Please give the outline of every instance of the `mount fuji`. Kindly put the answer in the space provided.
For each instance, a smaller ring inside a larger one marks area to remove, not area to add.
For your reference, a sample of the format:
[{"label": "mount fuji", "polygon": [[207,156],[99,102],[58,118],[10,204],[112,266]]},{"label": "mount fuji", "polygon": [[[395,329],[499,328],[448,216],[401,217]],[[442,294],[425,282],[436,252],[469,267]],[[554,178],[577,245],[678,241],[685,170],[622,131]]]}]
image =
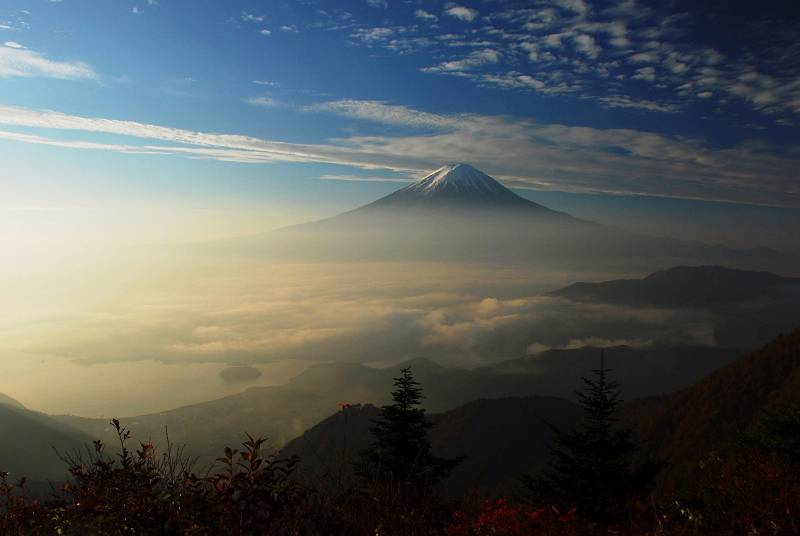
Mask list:
[{"label": "mount fuji", "polygon": [[329,218],[288,227],[260,235],[225,241],[225,245],[238,251],[281,259],[312,261],[332,260],[427,261],[542,263],[557,267],[594,265],[636,267],[640,270],[654,270],[670,264],[684,263],[729,264],[742,268],[752,268],[782,270],[782,256],[770,250],[745,251],[695,242],[643,235],[585,220],[546,207],[521,197],[490,176],[467,164],[456,163],[443,166],[413,183],[373,202]]},{"label": "mount fuji", "polygon": [[494,222],[520,218],[536,220],[539,224],[554,223],[561,225],[583,224],[595,226],[591,222],[580,220],[565,213],[556,211],[521,197],[492,177],[468,164],[456,163],[443,166],[413,183],[373,202],[330,218],[287,228],[295,230],[312,227],[330,227],[347,226],[353,223],[362,224],[365,217],[376,223],[382,220],[391,221],[393,225],[403,224],[410,231],[416,227],[415,222],[425,221],[429,224],[425,233],[429,234],[453,224],[470,225],[480,221],[482,225],[492,226]]},{"label": "mount fuji", "polygon": [[459,163],[446,165],[427,175],[418,181],[361,208],[361,210],[379,210],[389,208],[475,209],[485,210],[504,209],[536,211],[540,213],[560,214],[543,206],[523,198],[504,186],[492,177],[467,164]]}]

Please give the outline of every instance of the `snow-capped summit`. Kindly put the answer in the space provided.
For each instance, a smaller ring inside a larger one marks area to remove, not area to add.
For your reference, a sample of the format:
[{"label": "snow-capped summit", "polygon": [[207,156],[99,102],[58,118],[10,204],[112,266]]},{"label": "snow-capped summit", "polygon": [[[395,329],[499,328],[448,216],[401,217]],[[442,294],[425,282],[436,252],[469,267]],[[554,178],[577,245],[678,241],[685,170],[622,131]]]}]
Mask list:
[{"label": "snow-capped summit", "polygon": [[494,195],[504,195],[508,190],[493,178],[486,174],[467,164],[458,163],[446,165],[427,175],[405,189],[409,192],[414,192],[427,196],[448,193]]},{"label": "snow-capped summit", "polygon": [[490,176],[467,164],[456,163],[443,166],[414,183],[368,205],[371,210],[383,207],[410,207],[491,209],[500,207],[509,208],[537,209],[543,211],[550,210],[519,196]]}]

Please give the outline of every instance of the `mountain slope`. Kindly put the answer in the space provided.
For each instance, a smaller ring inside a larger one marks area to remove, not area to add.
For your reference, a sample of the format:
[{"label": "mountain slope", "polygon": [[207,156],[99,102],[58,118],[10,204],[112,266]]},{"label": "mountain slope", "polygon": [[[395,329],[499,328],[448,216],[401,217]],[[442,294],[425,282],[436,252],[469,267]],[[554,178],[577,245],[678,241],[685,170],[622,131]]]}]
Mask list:
[{"label": "mountain slope", "polygon": [[[478,399],[443,413],[429,416],[435,424],[430,433],[431,443],[435,454],[446,457],[467,456],[444,484],[447,492],[453,495],[460,495],[473,489],[503,491],[514,487],[520,475],[536,471],[544,466],[549,456],[548,446],[552,440],[552,431],[544,424],[543,420],[567,429],[575,423],[579,415],[578,407],[570,401],[552,397],[523,397],[519,398]],[[297,455],[301,457],[300,473],[302,478],[315,483],[352,484],[353,478],[350,463],[356,459],[360,450],[368,446],[372,440],[370,431],[371,421],[379,417],[379,410],[375,406],[368,405],[347,408],[329,417],[286,445],[281,454],[285,456]]]},{"label": "mountain slope", "polygon": [[673,314],[683,314],[680,310],[690,309],[706,318],[708,337],[717,346],[747,350],[756,348],[774,339],[778,334],[790,331],[796,327],[800,318],[800,278],[782,277],[769,272],[737,270],[720,266],[681,266],[656,272],[642,279],[630,279],[591,283],[575,283],[549,294],[578,302],[602,303],[639,308],[674,309]]},{"label": "mountain slope", "polygon": [[[664,396],[629,401],[623,408],[623,420],[636,427],[646,451],[669,462],[659,477],[660,483],[666,490],[690,478],[692,468],[708,453],[725,451],[741,432],[748,430],[765,412],[789,404],[800,404],[800,328],[793,333],[739,359],[686,389]],[[579,407],[564,399],[533,396],[473,401],[438,415],[430,415],[436,425],[430,435],[434,451],[441,456],[469,456],[445,485],[448,492],[458,494],[476,488],[507,489],[519,475],[536,470],[546,462],[552,435],[542,424],[543,419],[565,429],[573,425],[579,416]],[[349,483],[353,477],[348,464],[370,441],[369,422],[378,416],[378,409],[369,405],[345,409],[333,415],[288,444],[281,452],[286,455],[299,455],[304,461],[302,465],[302,477],[319,482]],[[615,370],[613,378],[624,383]]]},{"label": "mountain slope", "polygon": [[277,260],[306,261],[427,261],[450,262],[535,263],[545,266],[585,266],[588,258],[595,266],[624,267],[630,272],[642,271],[682,261],[735,264],[742,267],[768,267],[772,269],[796,269],[795,259],[767,250],[745,251],[693,242],[648,236],[579,219],[522,198],[491,177],[466,164],[452,164],[440,168],[416,182],[371,203],[329,218],[288,227],[264,234],[199,245],[193,251],[256,256]]},{"label": "mountain slope", "polygon": [[766,412],[782,405],[800,403],[800,328],[787,336],[781,337],[757,351],[748,354],[687,389],[669,395],[631,402],[627,409],[627,420],[635,425],[657,456],[668,459],[670,464],[661,477],[666,486],[689,477],[691,468],[697,464],[702,456],[713,450],[725,449],[740,432],[747,430]]},{"label": "mountain slope", "polygon": [[717,266],[680,266],[654,273],[642,279],[615,280],[597,283],[576,283],[555,291],[550,294],[578,301],[589,301],[637,306],[702,308],[709,309],[725,307],[733,303],[766,298],[784,298],[787,294],[800,295],[800,278],[783,277],[764,271],[746,271]]},{"label": "mountain slope", "polygon": [[24,407],[21,403],[7,395],[0,393],[0,405],[5,405],[15,407],[20,409],[24,409]]},{"label": "mountain slope", "polygon": [[[628,346],[604,347],[606,365],[611,368],[615,379],[620,382],[623,398],[630,399],[671,392],[691,386],[695,382],[736,359],[739,354],[736,350],[704,346],[650,346],[636,348]],[[575,391],[582,387],[581,377],[589,375],[599,364],[600,348],[586,346],[581,348],[553,349],[514,360],[510,360],[491,366],[496,372],[521,372],[537,375],[531,381],[536,384],[536,393],[573,399]]]},{"label": "mountain slope", "polygon": [[488,175],[467,164],[458,163],[444,166],[424,177],[420,180],[350,213],[352,215],[390,209],[418,209],[422,208],[443,210],[448,209],[501,210],[522,210],[555,216],[561,214],[543,206],[523,198],[513,192]]},{"label": "mountain slope", "polygon": [[44,414],[0,403],[0,471],[9,472],[14,479],[23,476],[33,480],[58,480],[66,477],[66,465],[60,460],[56,451],[63,453],[80,447],[91,442],[90,437]]}]

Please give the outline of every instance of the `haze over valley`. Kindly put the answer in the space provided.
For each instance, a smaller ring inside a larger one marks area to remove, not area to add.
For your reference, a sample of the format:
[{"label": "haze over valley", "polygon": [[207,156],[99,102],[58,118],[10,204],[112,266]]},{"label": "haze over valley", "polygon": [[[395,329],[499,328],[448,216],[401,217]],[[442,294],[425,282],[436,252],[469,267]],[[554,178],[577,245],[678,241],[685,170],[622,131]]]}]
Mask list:
[{"label": "haze over valley", "polygon": [[[179,248],[148,246],[114,258],[58,281],[59,290],[33,296],[51,308],[24,323],[14,314],[2,353],[8,363],[9,394],[43,411],[104,418],[165,410],[239,392],[245,387],[282,384],[314,362],[368,363],[383,366],[422,356],[447,366],[478,367],[551,349],[614,346],[646,347],[694,344],[746,351],[793,327],[796,310],[797,281],[767,275],[765,280],[721,268],[698,270],[664,284],[673,301],[646,301],[646,291],[621,291],[583,297],[564,287],[577,281],[631,278],[650,266],[678,263],[723,262],[743,266],[793,263],[793,255],[769,250],[743,250],[636,234],[557,212],[521,198],[475,168],[460,164],[445,166],[390,196],[333,218],[244,238],[195,243]],[[219,372],[232,365],[251,365],[262,374],[244,383],[227,381]],[[721,302],[704,302],[700,291],[721,277]],[[80,308],[53,310],[61,293],[78,293]],[[83,385],[80,393],[59,379],[67,377]],[[153,394],[142,398],[142,388]]]}]

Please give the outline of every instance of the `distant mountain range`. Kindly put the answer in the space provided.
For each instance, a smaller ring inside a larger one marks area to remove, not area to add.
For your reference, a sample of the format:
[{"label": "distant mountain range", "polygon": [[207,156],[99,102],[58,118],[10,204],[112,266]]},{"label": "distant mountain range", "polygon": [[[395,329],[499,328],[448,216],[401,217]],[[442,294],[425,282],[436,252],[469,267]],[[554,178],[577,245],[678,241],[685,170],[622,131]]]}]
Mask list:
[{"label": "distant mountain range", "polygon": [[798,266],[795,259],[765,248],[742,250],[668,238],[648,236],[579,219],[567,214],[555,211],[521,197],[488,175],[466,164],[451,164],[442,167],[416,182],[371,203],[333,217],[254,236],[221,241],[197,247],[204,251],[252,255],[281,260],[401,260],[452,261],[456,262],[529,263],[563,266],[625,266],[631,271],[642,271],[681,261],[733,264],[745,268],[767,267],[778,270],[795,270]]},{"label": "distant mountain range", "polygon": [[[555,350],[475,369],[445,368],[428,359],[416,358],[389,368],[380,369],[351,363],[321,363],[313,366],[284,385],[252,388],[239,394],[155,414],[128,417],[121,420],[140,438],[158,441],[167,427],[173,442],[190,445],[193,453],[208,461],[217,456],[223,447],[237,441],[245,432],[268,437],[272,445],[280,447],[332,414],[341,403],[382,404],[388,402],[393,378],[402,366],[410,366],[425,388],[425,405],[429,411],[444,412],[476,399],[516,396],[553,396],[572,398],[581,385],[580,377],[596,368],[600,353],[599,348],[581,348],[572,350]],[[628,397],[659,394],[685,387],[703,376],[736,358],[737,351],[703,346],[641,348],[619,347],[606,350],[607,362],[618,371]],[[108,419],[91,419],[59,415],[59,420],[94,437],[109,439]]]},{"label": "distant mountain range", "polygon": [[575,301],[618,305],[639,308],[685,309],[703,311],[713,329],[713,338],[719,346],[746,350],[760,346],[775,338],[778,334],[789,332],[800,323],[800,278],[782,277],[769,272],[737,270],[720,266],[680,266],[656,272],[642,279],[628,279],[591,283],[576,283],[550,293],[550,295]]},{"label": "distant mountain range", "polygon": [[733,269],[720,266],[680,266],[654,273],[642,279],[625,279],[594,283],[579,282],[555,291],[550,294],[574,300],[640,306],[715,309],[738,303],[764,299],[795,300],[800,298],[800,278],[783,277],[764,271],[757,272]]}]

